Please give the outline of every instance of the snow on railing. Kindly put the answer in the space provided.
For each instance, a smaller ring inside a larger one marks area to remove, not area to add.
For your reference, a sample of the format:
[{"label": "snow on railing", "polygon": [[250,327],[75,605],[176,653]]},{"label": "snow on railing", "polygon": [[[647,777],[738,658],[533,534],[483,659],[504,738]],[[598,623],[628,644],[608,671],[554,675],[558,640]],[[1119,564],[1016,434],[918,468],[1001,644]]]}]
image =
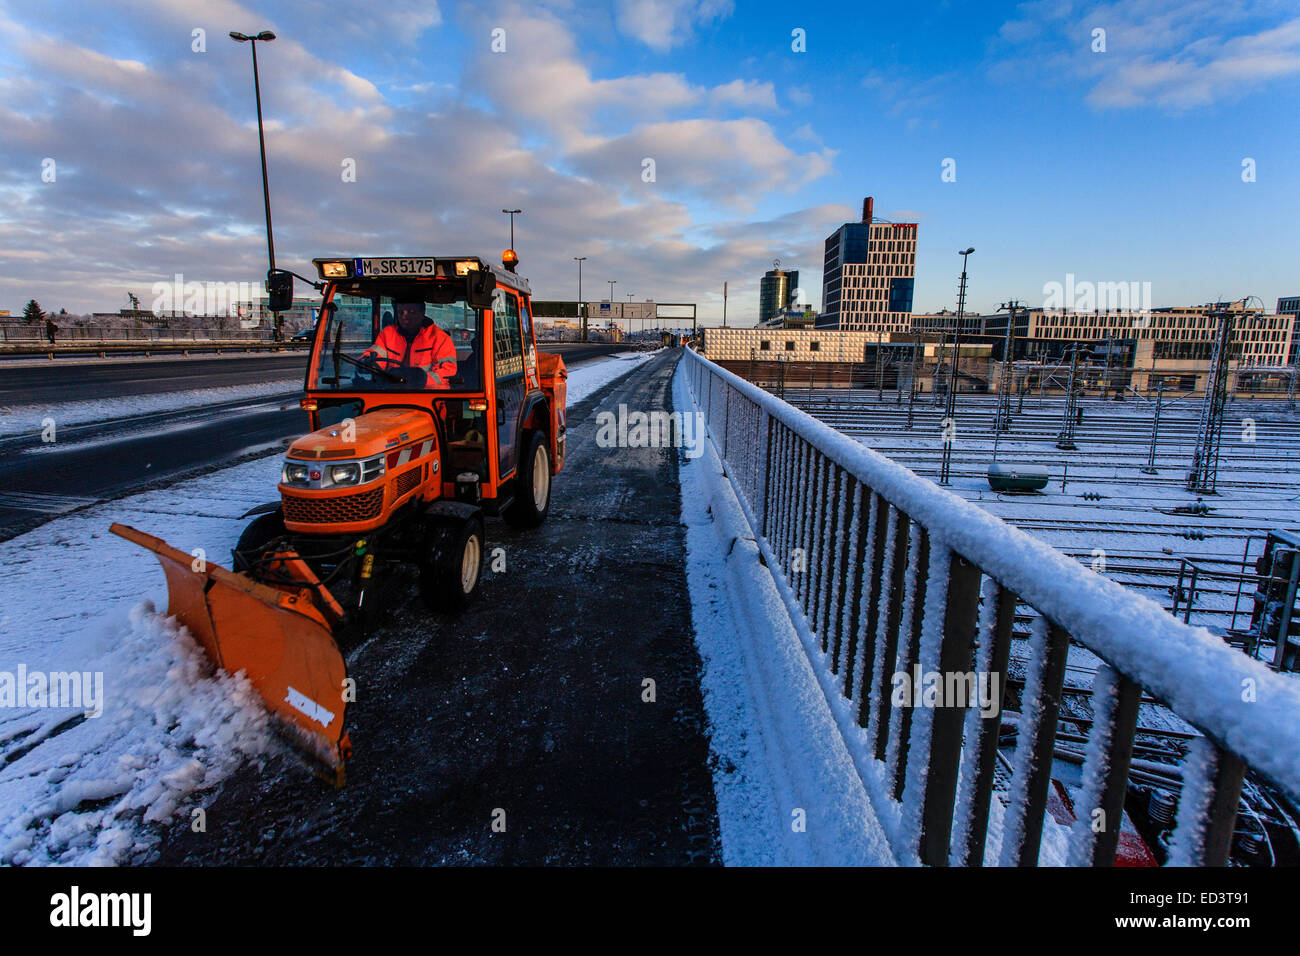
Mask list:
[{"label": "snow on railing", "polygon": [[[869,790],[883,796],[899,858],[929,864],[1038,864],[1058,747],[1058,720],[1074,721],[1061,707],[1071,641],[1100,658],[1091,693],[1092,717],[1076,721],[1089,732],[1072,827],[1060,828],[1068,842],[1062,861],[1107,866],[1115,861],[1141,706],[1156,700],[1200,732],[1172,785],[1182,792],[1169,858],[1178,863],[1223,865],[1232,844],[1244,774],[1248,767],[1294,797],[1300,796],[1300,685],[1242,654],[1204,630],[1178,621],[1161,608],[687,349],[684,371],[707,428],[799,627],[813,638],[808,647],[824,683],[849,702],[851,751],[864,755]],[[1018,607],[1033,618],[1021,661],[1023,676],[1009,781],[994,798],[1000,739],[1013,715],[1003,712]],[[938,677],[936,707],[893,702],[898,688],[914,674]],[[993,708],[942,690],[962,686],[998,687]],[[997,858],[984,852],[994,816],[1000,840]]]}]

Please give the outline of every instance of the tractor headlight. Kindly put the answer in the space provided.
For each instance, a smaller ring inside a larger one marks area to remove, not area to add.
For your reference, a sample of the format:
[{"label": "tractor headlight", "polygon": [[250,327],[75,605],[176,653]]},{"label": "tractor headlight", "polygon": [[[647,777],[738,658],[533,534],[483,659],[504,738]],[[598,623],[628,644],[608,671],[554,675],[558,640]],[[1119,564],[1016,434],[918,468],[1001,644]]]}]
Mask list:
[{"label": "tractor headlight", "polygon": [[309,469],[307,465],[290,461],[285,463],[282,470],[282,480],[285,484],[296,485],[307,485],[309,482]]},{"label": "tractor headlight", "polygon": [[382,477],[386,472],[386,455],[380,454],[367,459],[329,463],[303,462],[287,458],[282,468],[282,483],[291,486],[312,489],[325,489],[343,486],[352,486],[369,483]]},{"label": "tractor headlight", "polygon": [[361,467],[357,462],[339,465],[333,465],[329,467],[330,480],[333,485],[352,485],[360,483]]}]

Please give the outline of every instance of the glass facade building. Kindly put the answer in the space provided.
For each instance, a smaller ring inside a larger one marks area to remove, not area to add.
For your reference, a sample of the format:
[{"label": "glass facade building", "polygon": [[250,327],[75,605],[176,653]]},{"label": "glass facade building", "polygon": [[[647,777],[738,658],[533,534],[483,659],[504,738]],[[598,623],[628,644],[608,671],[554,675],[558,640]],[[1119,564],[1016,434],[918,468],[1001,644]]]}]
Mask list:
[{"label": "glass facade building", "polygon": [[[844,224],[826,239],[824,249],[823,294],[824,309],[817,319],[817,328],[890,332],[910,330],[914,288],[917,223],[862,222]],[[871,205],[864,206],[864,217],[869,216]]]},{"label": "glass facade building", "polygon": [[786,271],[778,269],[773,269],[764,274],[760,282],[759,319],[760,324],[767,322],[786,309],[796,304],[795,293],[798,288],[799,274],[798,270]]}]

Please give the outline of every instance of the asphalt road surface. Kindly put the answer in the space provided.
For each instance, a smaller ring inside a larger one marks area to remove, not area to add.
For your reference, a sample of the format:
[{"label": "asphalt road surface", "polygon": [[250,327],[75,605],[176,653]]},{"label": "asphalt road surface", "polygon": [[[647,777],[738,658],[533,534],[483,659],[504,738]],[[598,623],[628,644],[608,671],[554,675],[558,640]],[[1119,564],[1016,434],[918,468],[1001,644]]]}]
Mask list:
[{"label": "asphalt road surface", "polygon": [[[162,485],[280,447],[304,431],[308,419],[298,406],[298,389],[279,396],[247,399],[89,424],[61,426],[56,444],[44,444],[37,433],[0,438],[0,541],[10,538],[58,516],[94,503]],[[71,401],[261,382],[296,374],[285,362],[296,362],[299,373],[305,356],[283,357],[59,365],[12,368],[0,365],[0,406],[53,401]],[[543,346],[564,355],[567,363],[576,366],[626,347],[569,343]],[[10,377],[19,371],[28,391],[17,390]],[[31,384],[32,375],[38,371],[40,386]],[[57,386],[44,383],[53,377]]]},{"label": "asphalt road surface", "polygon": [[[205,834],[179,824],[163,841],[162,865],[429,864],[715,864],[720,862],[719,836],[685,574],[676,450],[599,448],[594,441],[597,408],[671,409],[670,383],[678,352],[665,352],[570,409],[566,468],[556,479],[552,512],[543,527],[523,532],[490,520],[487,548],[504,547],[507,570],[485,576],[478,602],[456,619],[426,611],[418,602],[413,578],[390,597],[391,609],[376,635],[347,653],[359,700],[348,709],[354,752],[342,790],[325,786],[287,753],[244,767],[207,801]],[[655,681],[655,702],[642,701],[645,679]],[[504,811],[505,832],[491,827]]]}]

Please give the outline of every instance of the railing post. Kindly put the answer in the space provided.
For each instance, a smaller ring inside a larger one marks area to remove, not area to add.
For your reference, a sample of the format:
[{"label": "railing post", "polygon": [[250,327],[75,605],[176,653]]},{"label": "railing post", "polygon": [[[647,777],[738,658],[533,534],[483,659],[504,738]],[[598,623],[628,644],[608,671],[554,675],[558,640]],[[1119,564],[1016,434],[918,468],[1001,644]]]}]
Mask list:
[{"label": "railing post", "polygon": [[790,511],[789,504],[790,494],[793,481],[793,450],[794,439],[793,431],[779,422],[776,426],[777,466],[777,480],[774,492],[775,503],[774,526],[769,538],[780,567],[784,568],[785,557],[788,553],[787,541]]},{"label": "railing post", "polygon": [[830,617],[829,606],[835,595],[835,583],[840,570],[839,554],[842,549],[842,533],[839,528],[839,518],[842,505],[841,489],[842,471],[834,462],[827,460],[827,480],[823,495],[825,502],[825,516],[823,520],[821,553],[825,562],[813,603],[813,625],[820,637],[822,652],[827,652],[830,647],[830,636],[827,626]]},{"label": "railing post", "polygon": [[[890,506],[882,496],[866,488],[862,496],[862,505],[867,514],[867,519],[860,529],[861,542],[855,551],[860,569],[856,576],[854,592],[854,614],[845,655],[848,668],[844,692],[851,698],[856,689],[859,694],[858,721],[861,726],[867,726],[868,718],[869,686],[872,678],[879,633],[878,621],[881,596],[889,594],[895,580],[893,566],[884,568],[884,555],[889,534]],[[854,674],[862,675],[855,689]],[[859,658],[862,662],[860,667],[856,662]]]},{"label": "railing post", "polygon": [[729,448],[730,415],[732,387],[724,381],[723,385],[724,391],[724,413],[722,457],[726,461]]},{"label": "railing post", "polygon": [[[1030,653],[1042,656],[1040,661],[1030,661],[1031,669],[1038,667],[1037,679],[1032,673],[1027,679],[1022,695],[1016,758],[1016,775],[1024,774],[1024,780],[1012,780],[1013,794],[1009,824],[1005,831],[1011,839],[1003,845],[1003,862],[1018,866],[1036,866],[1051,776],[1056,732],[1069,643],[1068,635],[1060,626],[1047,619],[1038,623],[1045,631],[1042,642],[1030,639]],[[1030,748],[1022,759],[1022,748]],[[1037,694],[1037,700],[1028,699]]]},{"label": "railing post", "polygon": [[1228,859],[1234,831],[1245,768],[1241,759],[1219,747],[1209,739],[1204,737],[1191,740],[1183,771],[1183,779],[1169,864],[1177,866],[1224,866]]},{"label": "railing post", "polygon": [[[909,619],[900,623],[902,631],[895,668],[896,672],[906,671],[918,658],[928,581],[930,544],[928,530],[920,522],[915,523],[917,555],[914,575],[911,580]],[[900,800],[905,789],[907,760],[909,751],[912,716],[911,708],[897,708],[898,719],[898,734],[894,735],[893,713],[891,713],[890,734],[894,749],[889,756],[892,761],[893,799]],[[883,675],[886,682],[892,683],[892,675]]]},{"label": "railing post", "polygon": [[809,562],[808,532],[810,503],[803,493],[810,483],[813,452],[811,445],[800,436],[798,440],[798,478],[793,484],[794,498],[792,502],[795,521],[788,559],[793,563],[793,552],[800,549],[803,553],[803,567],[799,572],[801,577],[791,582],[791,588],[798,600],[808,574]]},{"label": "railing post", "polygon": [[[922,813],[919,855],[923,864],[942,867],[948,863],[955,797],[957,789],[965,709],[971,702],[960,705],[954,700],[943,699],[941,704],[933,709]],[[946,598],[937,672],[945,682],[948,674],[965,674],[970,672],[978,620],[980,568],[954,552],[950,555]],[[917,706],[917,689],[913,687],[912,706]],[[978,707],[978,679],[975,703]]]},{"label": "railing post", "polygon": [[[1113,866],[1118,845],[1142,688],[1107,664],[1101,664],[1094,682],[1092,733],[1095,737],[1088,750],[1083,770],[1084,781],[1100,779],[1100,792],[1086,793],[1077,810],[1079,837],[1092,845],[1083,845],[1082,861],[1091,866]],[[1097,810],[1101,811],[1101,829],[1095,831],[1090,817]]]},{"label": "railing post", "polygon": [[976,738],[971,745],[971,754],[966,765],[971,774],[968,816],[964,828],[964,839],[956,860],[960,866],[982,865],[990,807],[994,785],[1007,672],[1016,604],[1016,595],[995,582],[992,586],[989,632],[979,639],[990,642],[987,654],[979,655],[989,676],[990,686],[996,676],[999,690],[998,706],[992,714],[979,716]]},{"label": "railing post", "polygon": [[831,647],[831,672],[840,673],[842,624],[846,609],[853,598],[852,573],[849,566],[854,545],[859,535],[857,505],[856,483],[847,469],[841,469],[839,488],[839,529],[835,539],[835,566],[825,624]]},{"label": "railing post", "polygon": [[824,571],[822,556],[824,536],[826,474],[829,464],[818,448],[810,447],[814,477],[810,505],[812,512],[808,535],[809,548],[808,573],[805,578],[802,599],[802,608],[810,629],[815,628],[815,611],[816,601]]},{"label": "railing post", "polygon": [[[908,566],[911,525],[909,516],[897,509],[892,509],[893,556],[886,575],[887,588],[879,596],[880,606],[884,609],[885,627],[877,632],[871,670],[864,673],[870,674],[870,690],[862,695],[858,722],[867,726],[869,739],[874,739],[874,757],[881,761],[886,759],[889,738],[891,677],[887,669],[897,658],[902,611]],[[892,510],[881,499],[884,511]]]},{"label": "railing post", "polygon": [[764,423],[764,437],[763,441],[764,453],[764,465],[763,486],[761,500],[763,504],[763,513],[761,517],[760,532],[762,537],[767,538],[769,527],[769,513],[772,509],[771,492],[771,482],[774,452],[774,423],[773,416],[765,410],[760,410]]}]

